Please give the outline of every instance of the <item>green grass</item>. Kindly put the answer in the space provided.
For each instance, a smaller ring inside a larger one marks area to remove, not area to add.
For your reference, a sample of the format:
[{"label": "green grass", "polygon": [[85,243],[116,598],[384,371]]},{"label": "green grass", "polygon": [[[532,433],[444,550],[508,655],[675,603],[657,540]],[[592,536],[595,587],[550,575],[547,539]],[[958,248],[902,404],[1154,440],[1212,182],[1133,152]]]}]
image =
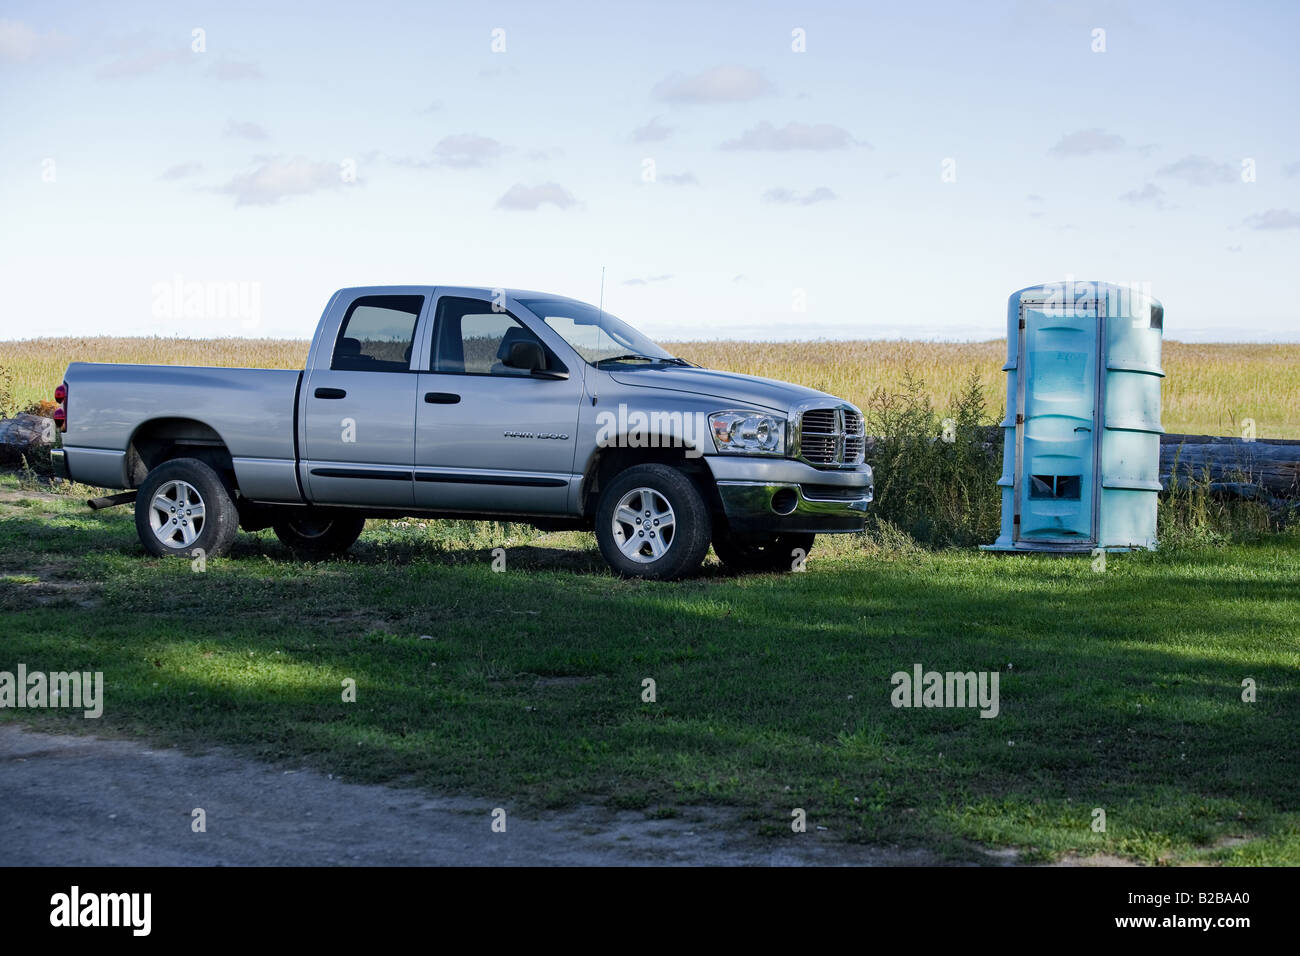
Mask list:
[{"label": "green grass", "polygon": [[[843,840],[929,846],[959,858],[980,844],[1019,847],[1034,859],[1105,851],[1147,862],[1300,863],[1300,634],[1300,539],[1289,533],[1231,546],[1110,557],[1104,574],[1083,560],[952,551],[882,551],[861,538],[820,539],[804,574],[733,576],[711,561],[701,578],[674,584],[626,583],[607,574],[590,539],[480,525],[472,535],[452,523],[373,523],[349,559],[312,565],[292,561],[269,534],[242,535],[236,554],[195,573],[188,562],[147,559],[136,542],[128,508],[89,514],[78,499],[39,499],[10,475],[0,477],[0,669],[104,671],[105,715],[96,722],[63,710],[0,712],[0,717],[48,730],[129,736],[196,749],[219,743],[261,758],[312,766],[354,781],[379,781],[477,795],[518,809],[569,806],[592,799],[662,817],[703,802],[734,807],[750,831],[789,840],[792,807]],[[981,720],[974,710],[895,710],[889,705],[890,675],[918,663],[935,670],[999,670],[1002,714]],[[493,573],[491,548],[506,545],[508,571]],[[1094,807],[1107,810],[1107,833],[1089,829]],[[1258,702],[1242,703],[1241,681],[1258,681]],[[342,703],[341,682],[357,681],[357,703]],[[656,681],[658,702],[641,701],[643,679]]]}]

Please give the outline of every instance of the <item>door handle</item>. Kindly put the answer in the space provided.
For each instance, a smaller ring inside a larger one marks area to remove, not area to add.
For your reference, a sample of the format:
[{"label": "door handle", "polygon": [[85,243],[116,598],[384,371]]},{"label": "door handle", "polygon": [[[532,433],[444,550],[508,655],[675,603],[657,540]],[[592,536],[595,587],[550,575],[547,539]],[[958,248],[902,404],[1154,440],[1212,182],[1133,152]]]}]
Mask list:
[{"label": "door handle", "polygon": [[1074,429],[1076,433],[1081,431],[1090,432],[1092,431],[1092,428],[1088,426],[1079,426]]},{"label": "door handle", "polygon": [[344,389],[323,387],[317,387],[314,392],[314,397],[322,399],[341,399],[345,397],[347,393]]},{"label": "door handle", "polygon": [[425,402],[431,404],[456,404],[461,401],[461,397],[457,394],[441,392],[427,392],[424,397]]}]

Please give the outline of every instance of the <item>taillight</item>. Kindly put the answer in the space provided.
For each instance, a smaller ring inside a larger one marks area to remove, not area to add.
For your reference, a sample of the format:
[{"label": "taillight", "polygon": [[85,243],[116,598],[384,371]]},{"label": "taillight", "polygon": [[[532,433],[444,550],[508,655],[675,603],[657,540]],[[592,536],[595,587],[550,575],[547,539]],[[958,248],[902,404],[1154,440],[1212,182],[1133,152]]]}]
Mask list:
[{"label": "taillight", "polygon": [[54,398],[60,405],[53,411],[52,418],[55,421],[60,432],[66,432],[67,428],[67,418],[65,406],[68,395],[68,386],[65,381],[55,388]]}]

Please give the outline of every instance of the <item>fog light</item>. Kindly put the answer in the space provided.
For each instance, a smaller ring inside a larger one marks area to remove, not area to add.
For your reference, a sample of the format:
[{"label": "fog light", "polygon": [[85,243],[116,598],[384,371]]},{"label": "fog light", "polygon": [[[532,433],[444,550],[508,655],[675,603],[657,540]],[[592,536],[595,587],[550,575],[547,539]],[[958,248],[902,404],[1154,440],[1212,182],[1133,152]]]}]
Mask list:
[{"label": "fog light", "polygon": [[798,493],[792,488],[780,488],[773,495],[771,501],[771,508],[777,514],[783,516],[791,514],[796,508],[798,504]]}]

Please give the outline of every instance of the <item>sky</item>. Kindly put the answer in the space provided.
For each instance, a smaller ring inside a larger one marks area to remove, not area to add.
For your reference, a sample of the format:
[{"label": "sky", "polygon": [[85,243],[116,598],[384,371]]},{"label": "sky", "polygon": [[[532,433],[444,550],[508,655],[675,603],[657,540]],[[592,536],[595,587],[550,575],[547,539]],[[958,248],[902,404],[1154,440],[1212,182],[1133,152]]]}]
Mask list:
[{"label": "sky", "polygon": [[657,339],[990,339],[1004,336],[1007,296],[1026,285],[1069,279],[1134,283],[1164,302],[1166,336],[1187,341],[1300,341],[1300,52],[1300,4],[1168,2],[637,2],[407,3],[73,3],[0,0],[0,338],[58,335],[262,336],[308,338],[334,288],[378,284],[475,285],[543,290],[598,302],[612,312]]}]

